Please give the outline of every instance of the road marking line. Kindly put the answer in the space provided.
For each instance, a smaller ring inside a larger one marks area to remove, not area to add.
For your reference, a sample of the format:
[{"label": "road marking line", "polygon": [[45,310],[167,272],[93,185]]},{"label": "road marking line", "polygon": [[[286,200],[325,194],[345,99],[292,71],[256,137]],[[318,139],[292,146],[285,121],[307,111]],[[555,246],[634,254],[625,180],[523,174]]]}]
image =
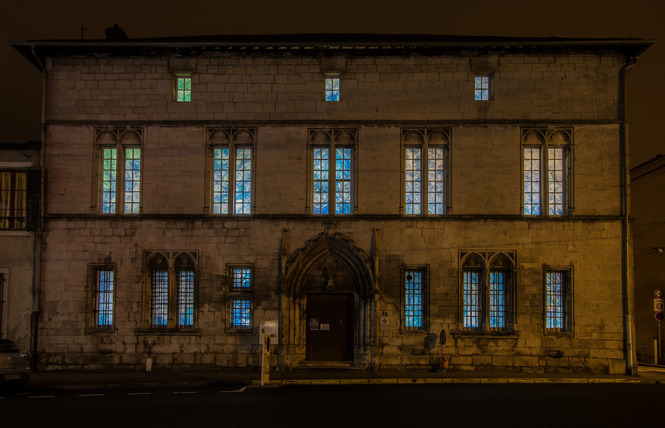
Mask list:
[{"label": "road marking line", "polygon": [[150,395],[153,393],[149,392],[129,392],[125,394],[129,396],[144,395]]},{"label": "road marking line", "polygon": [[173,394],[194,394],[198,393],[198,391],[174,391]]},{"label": "road marking line", "polygon": [[53,398],[56,396],[54,395],[46,395],[42,396],[30,396],[29,398],[33,399],[34,398]]},{"label": "road marking line", "polygon": [[93,393],[89,394],[80,394],[77,396],[82,397],[97,397],[104,396],[104,394],[102,393]]},{"label": "road marking line", "polygon": [[245,391],[246,387],[244,385],[243,387],[237,390],[223,391],[224,390],[217,391],[220,393],[241,393]]}]

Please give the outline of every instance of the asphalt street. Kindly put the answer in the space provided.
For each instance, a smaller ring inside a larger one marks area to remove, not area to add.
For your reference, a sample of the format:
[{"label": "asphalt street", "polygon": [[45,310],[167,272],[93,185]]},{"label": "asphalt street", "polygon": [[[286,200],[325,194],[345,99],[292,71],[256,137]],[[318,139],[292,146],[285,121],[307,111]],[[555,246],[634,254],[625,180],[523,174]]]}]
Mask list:
[{"label": "asphalt street", "polygon": [[470,384],[445,384],[441,385],[360,385],[203,388],[168,388],[137,390],[61,391],[46,393],[26,393],[0,400],[0,417],[3,427],[61,426],[66,427],[172,427],[204,425],[224,427],[415,427],[419,426],[464,427],[660,427],[662,397],[665,392],[665,385],[657,384],[506,384],[492,385]]}]

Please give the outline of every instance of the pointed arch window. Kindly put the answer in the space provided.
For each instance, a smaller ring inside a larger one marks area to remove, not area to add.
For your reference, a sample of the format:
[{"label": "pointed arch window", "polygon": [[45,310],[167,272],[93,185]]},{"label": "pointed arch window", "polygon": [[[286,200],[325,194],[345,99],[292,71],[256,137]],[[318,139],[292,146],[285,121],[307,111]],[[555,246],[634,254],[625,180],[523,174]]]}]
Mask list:
[{"label": "pointed arch window", "polygon": [[254,165],[254,143],[256,133],[254,129],[244,128],[240,129],[230,128],[211,128],[207,130],[209,152],[208,171],[208,187],[207,196],[209,212],[214,215],[250,215],[253,211]]},{"label": "pointed arch window", "polygon": [[513,290],[515,258],[514,253],[508,252],[491,253],[487,252],[470,252],[461,254],[460,302],[461,322],[461,329],[468,331],[505,332],[514,330]]},{"label": "pointed arch window", "polygon": [[149,318],[145,320],[147,328],[162,330],[187,329],[194,328],[196,324],[197,304],[197,254],[192,252],[154,252],[146,254],[147,284],[147,297]]},{"label": "pointed arch window", "polygon": [[522,130],[523,192],[522,213],[526,216],[559,216],[571,214],[574,210],[573,197],[573,128],[526,128]]},{"label": "pointed arch window", "polygon": [[355,199],[355,151],[357,139],[357,130],[353,129],[309,129],[310,175],[310,199],[311,213],[317,215],[350,215],[355,213],[356,206]]}]

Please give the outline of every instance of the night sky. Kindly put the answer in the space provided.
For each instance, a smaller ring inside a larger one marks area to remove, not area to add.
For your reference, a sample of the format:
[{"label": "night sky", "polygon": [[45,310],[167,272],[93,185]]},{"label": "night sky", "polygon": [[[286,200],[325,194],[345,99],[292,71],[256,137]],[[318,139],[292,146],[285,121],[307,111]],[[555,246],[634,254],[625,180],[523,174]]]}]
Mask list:
[{"label": "night sky", "polygon": [[41,74],[5,42],[11,40],[80,39],[83,26],[85,39],[104,39],[104,29],[117,22],[131,38],[203,35],[307,33],[414,33],[487,36],[634,38],[662,40],[643,54],[628,75],[628,116],[630,123],[631,165],[635,166],[665,151],[665,134],[660,128],[665,119],[665,0],[477,0],[457,1],[435,0],[337,0],[333,1],[299,0],[201,0],[185,1],[123,0],[85,1],[63,0],[0,0],[0,115],[0,140],[40,140],[39,123],[41,111]]}]

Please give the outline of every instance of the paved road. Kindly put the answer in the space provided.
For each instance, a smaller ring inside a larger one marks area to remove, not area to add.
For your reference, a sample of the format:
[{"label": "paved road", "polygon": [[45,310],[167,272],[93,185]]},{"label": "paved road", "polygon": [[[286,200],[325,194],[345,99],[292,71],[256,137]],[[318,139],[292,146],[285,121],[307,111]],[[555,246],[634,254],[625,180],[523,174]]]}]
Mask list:
[{"label": "paved road", "polygon": [[285,386],[277,388],[226,388],[91,391],[65,391],[47,394],[27,393],[16,397],[0,399],[0,427],[116,427],[120,426],[161,427],[213,426],[222,427],[398,427],[605,427],[648,427],[661,426],[661,406],[665,385],[628,384],[580,385],[356,385],[324,386]]}]

